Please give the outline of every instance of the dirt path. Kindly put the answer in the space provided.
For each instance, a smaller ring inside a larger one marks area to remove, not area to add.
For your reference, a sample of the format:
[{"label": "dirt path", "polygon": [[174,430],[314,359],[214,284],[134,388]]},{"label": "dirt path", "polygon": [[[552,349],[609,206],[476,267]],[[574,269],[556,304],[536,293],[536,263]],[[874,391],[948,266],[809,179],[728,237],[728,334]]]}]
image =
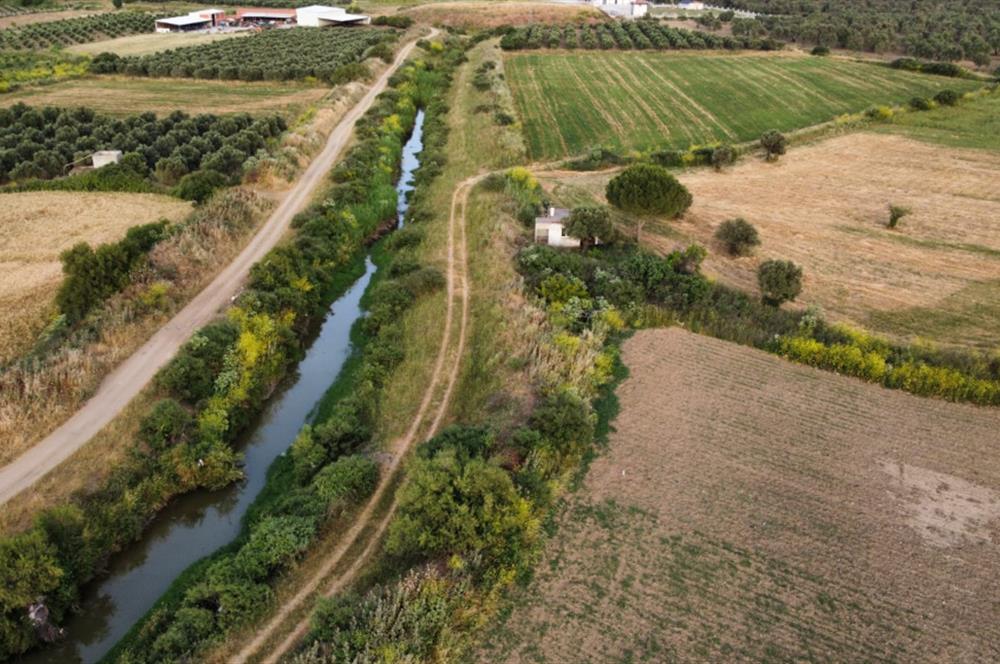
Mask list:
[{"label": "dirt path", "polygon": [[[401,463],[416,442],[433,436],[438,430],[445,416],[458,375],[466,341],[469,306],[465,212],[470,191],[482,175],[463,180],[454,191],[449,215],[448,250],[447,304],[442,338],[433,372],[419,408],[406,434],[391,445],[391,461],[382,470],[379,486],[344,538],[310,579],[272,618],[239,653],[229,660],[234,663],[242,664],[249,661],[275,637],[289,617],[311,599],[372,523],[378,506],[401,470]],[[374,552],[390,522],[398,503],[395,496],[392,504],[376,523],[374,530],[364,535],[368,539],[364,549],[344,572],[335,576],[321,592],[326,596],[336,593],[353,581]],[[268,664],[274,664],[303,638],[308,630],[309,615],[299,621],[283,640],[259,661]],[[457,340],[453,331],[456,308],[459,316]],[[446,363],[450,357],[451,366],[446,376]],[[429,427],[423,426],[432,414],[433,418]]]},{"label": "dirt path", "polygon": [[415,39],[401,48],[392,65],[375,82],[368,91],[332,131],[323,150],[313,161],[245,249],[197,296],[132,355],[107,376],[93,396],[71,417],[39,443],[0,470],[0,505],[24,490],[68,458],[118,415],[194,332],[214,318],[238,293],[251,267],[281,240],[295,215],[307,204],[340,154],[350,141],[356,121],[370,108],[375,99],[385,88],[390,77],[411,53],[416,43]]}]

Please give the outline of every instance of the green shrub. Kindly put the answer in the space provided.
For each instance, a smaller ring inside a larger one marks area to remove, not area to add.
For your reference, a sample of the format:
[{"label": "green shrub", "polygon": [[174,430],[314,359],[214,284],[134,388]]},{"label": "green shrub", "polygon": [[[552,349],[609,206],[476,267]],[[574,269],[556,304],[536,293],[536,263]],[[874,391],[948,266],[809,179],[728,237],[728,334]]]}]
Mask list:
[{"label": "green shrub", "polygon": [[180,198],[197,203],[203,203],[213,194],[215,190],[227,184],[227,178],[218,172],[211,170],[199,170],[182,177],[175,192]]},{"label": "green shrub", "polygon": [[733,164],[736,159],[736,152],[730,145],[720,145],[712,150],[710,160],[712,165],[716,171],[721,171],[726,166]]},{"label": "green shrub", "polygon": [[377,486],[379,475],[378,463],[368,457],[360,455],[352,455],[340,458],[323,468],[314,478],[313,485],[318,495],[334,507],[340,508],[348,505],[357,504],[371,495]]},{"label": "green shrub", "polygon": [[910,100],[909,105],[913,110],[922,111],[927,111],[932,109],[933,107],[931,100],[923,97],[915,97]]},{"label": "green shrub", "polygon": [[216,377],[222,370],[226,354],[237,338],[239,331],[235,324],[228,320],[222,320],[204,326],[184,344],[175,356],[159,373],[156,379],[159,386],[168,391],[177,398],[193,406],[198,404],[212,394]]},{"label": "green shrub", "polygon": [[790,261],[780,260],[767,260],[758,267],[758,282],[763,300],[767,305],[778,306],[784,302],[794,300],[802,290],[802,269]]},{"label": "green shrub", "polygon": [[816,56],[828,56],[831,52],[829,48],[825,46],[820,45],[815,47],[811,50],[811,55]]},{"label": "green shrub", "polygon": [[937,93],[934,97],[934,101],[943,106],[953,106],[957,105],[960,98],[959,94],[953,90],[949,89],[945,89]]},{"label": "green shrub", "polygon": [[902,218],[910,214],[911,210],[906,207],[891,204],[888,206],[889,214],[889,220],[886,226],[891,229],[895,229]]},{"label": "green shrub", "polygon": [[768,161],[774,161],[780,156],[786,154],[787,148],[787,138],[780,132],[774,130],[770,130],[761,135],[760,144],[765,153]]},{"label": "green shrub", "polygon": [[165,236],[168,222],[161,221],[155,223],[131,227],[123,239],[116,243],[102,244],[95,250],[85,243],[79,243],[60,256],[63,265],[64,279],[56,296],[56,302],[60,311],[71,322],[79,321],[95,306],[130,283],[132,271],[149,250]]},{"label": "green shrub", "polygon": [[139,427],[139,439],[156,451],[162,451],[185,440],[191,432],[193,421],[191,414],[174,399],[162,399],[156,403],[152,409],[142,420]]},{"label": "green shrub", "polygon": [[372,23],[374,25],[382,25],[402,29],[406,29],[412,26],[414,22],[413,17],[402,15],[384,15],[373,18]]},{"label": "green shrub", "polygon": [[715,238],[722,243],[728,253],[735,256],[742,256],[750,254],[761,242],[756,228],[745,220],[740,218],[723,221],[715,232]]},{"label": "green shrub", "polygon": [[263,581],[276,571],[282,569],[301,554],[311,542],[315,531],[315,525],[310,519],[290,516],[265,517],[251,529],[250,536],[233,559],[234,568],[243,576],[254,581]]}]

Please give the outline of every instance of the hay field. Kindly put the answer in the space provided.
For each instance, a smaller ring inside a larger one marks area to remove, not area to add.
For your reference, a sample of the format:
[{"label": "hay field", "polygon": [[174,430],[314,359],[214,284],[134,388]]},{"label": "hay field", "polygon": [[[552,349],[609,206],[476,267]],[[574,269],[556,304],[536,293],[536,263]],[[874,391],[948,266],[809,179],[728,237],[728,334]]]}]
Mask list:
[{"label": "hay field", "polygon": [[130,56],[143,55],[169,49],[198,45],[231,38],[246,36],[253,32],[244,32],[206,33],[153,33],[132,35],[106,40],[73,45],[67,48],[68,52],[92,56],[105,52],[115,53],[121,56]]},{"label": "hay field", "polygon": [[688,52],[669,53],[620,51],[572,52],[556,53],[515,53],[505,57],[505,68],[532,157],[540,160],[580,154],[595,145],[622,151],[668,147],[681,148],[713,141],[741,142],[755,139],[768,129],[789,130],[828,121],[841,114],[860,111],[872,105],[907,101],[915,95],[927,96],[947,86],[962,91],[977,87],[976,83],[899,71],[884,67],[835,58],[818,58],[791,54]]},{"label": "hay field", "polygon": [[0,310],[7,313],[0,321],[0,363],[29,347],[46,322],[46,316],[53,310],[53,297],[63,277],[58,254],[84,240],[92,245],[118,240],[129,227],[165,218],[176,221],[191,211],[190,203],[163,196],[150,194],[53,192],[28,192],[0,194]]},{"label": "hay field", "polygon": [[19,102],[39,106],[87,106],[102,112],[123,115],[151,111],[160,114],[179,109],[191,113],[279,113],[288,118],[294,118],[308,106],[324,97],[329,90],[325,88],[295,83],[218,81],[206,81],[186,79],[160,79],[99,76],[75,79],[40,87],[29,88],[4,95],[0,100],[0,106],[9,106]]},{"label": "hay field", "polygon": [[540,2],[445,2],[426,4],[410,9],[403,9],[400,13],[413,17],[416,21],[438,25],[466,28],[493,28],[506,25],[521,26],[536,23],[561,23],[579,21],[599,22],[606,20],[606,16],[595,8],[585,5],[559,4]]},{"label": "hay field", "polygon": [[592,465],[580,491],[570,498],[532,582],[515,596],[515,605],[504,625],[487,627],[478,660],[482,662],[996,662],[1000,655],[1000,462],[995,454],[1000,411],[924,399],[793,364],[762,352],[676,329],[641,331],[625,344],[623,358],[632,373],[618,391],[622,407],[607,449]]}]

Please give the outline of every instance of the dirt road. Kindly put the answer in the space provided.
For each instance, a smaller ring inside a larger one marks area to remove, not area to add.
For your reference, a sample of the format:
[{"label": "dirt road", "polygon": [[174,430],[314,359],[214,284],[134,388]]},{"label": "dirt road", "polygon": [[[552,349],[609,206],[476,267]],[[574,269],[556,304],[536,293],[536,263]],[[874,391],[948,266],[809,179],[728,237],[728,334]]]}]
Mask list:
[{"label": "dirt road", "polygon": [[332,131],[323,150],[313,161],[245,249],[195,298],[130,357],[105,378],[93,396],[68,420],[28,451],[0,470],[0,505],[30,486],[81,448],[129,403],[174,355],[182,344],[198,329],[214,318],[237,294],[252,265],[261,259],[285,234],[294,215],[303,209],[351,138],[356,121],[370,108],[377,95],[384,90],[390,77],[415,48],[415,40],[400,49],[392,66],[379,77],[367,92]]},{"label": "dirt road", "polygon": [[[390,507],[371,528],[376,509],[400,472],[402,461],[416,442],[433,436],[438,430],[444,418],[458,376],[467,336],[466,332],[469,315],[469,300],[465,214],[469,193],[481,175],[461,181],[453,193],[449,218],[448,245],[447,305],[443,333],[433,372],[419,408],[405,436],[393,443],[390,449],[392,455],[390,463],[382,469],[380,484],[345,536],[312,577],[230,661],[239,664],[253,660],[273,664],[305,636],[309,623],[308,615],[293,626],[280,643],[268,650],[268,643],[279,635],[287,620],[318,592],[325,581],[329,581],[321,594],[328,596],[340,591],[353,581],[375,550],[397,507],[395,497]],[[362,534],[366,539],[365,547],[344,572],[328,580],[329,576],[355,546]],[[453,329],[457,308],[459,317],[457,335]],[[258,652],[264,656],[257,659]]]}]

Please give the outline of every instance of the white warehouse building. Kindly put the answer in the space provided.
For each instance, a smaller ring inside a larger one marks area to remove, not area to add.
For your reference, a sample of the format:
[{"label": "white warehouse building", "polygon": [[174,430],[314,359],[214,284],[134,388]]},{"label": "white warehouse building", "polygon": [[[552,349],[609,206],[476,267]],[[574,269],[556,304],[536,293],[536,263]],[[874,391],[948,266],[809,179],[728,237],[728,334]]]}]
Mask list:
[{"label": "white warehouse building", "polygon": [[296,21],[299,26],[318,27],[337,25],[367,25],[371,23],[371,17],[366,15],[348,13],[345,8],[319,5],[313,5],[296,9]]},{"label": "white warehouse building", "polygon": [[630,18],[639,18],[647,15],[648,9],[647,0],[591,0],[591,5],[597,8],[607,14],[615,17]]}]

